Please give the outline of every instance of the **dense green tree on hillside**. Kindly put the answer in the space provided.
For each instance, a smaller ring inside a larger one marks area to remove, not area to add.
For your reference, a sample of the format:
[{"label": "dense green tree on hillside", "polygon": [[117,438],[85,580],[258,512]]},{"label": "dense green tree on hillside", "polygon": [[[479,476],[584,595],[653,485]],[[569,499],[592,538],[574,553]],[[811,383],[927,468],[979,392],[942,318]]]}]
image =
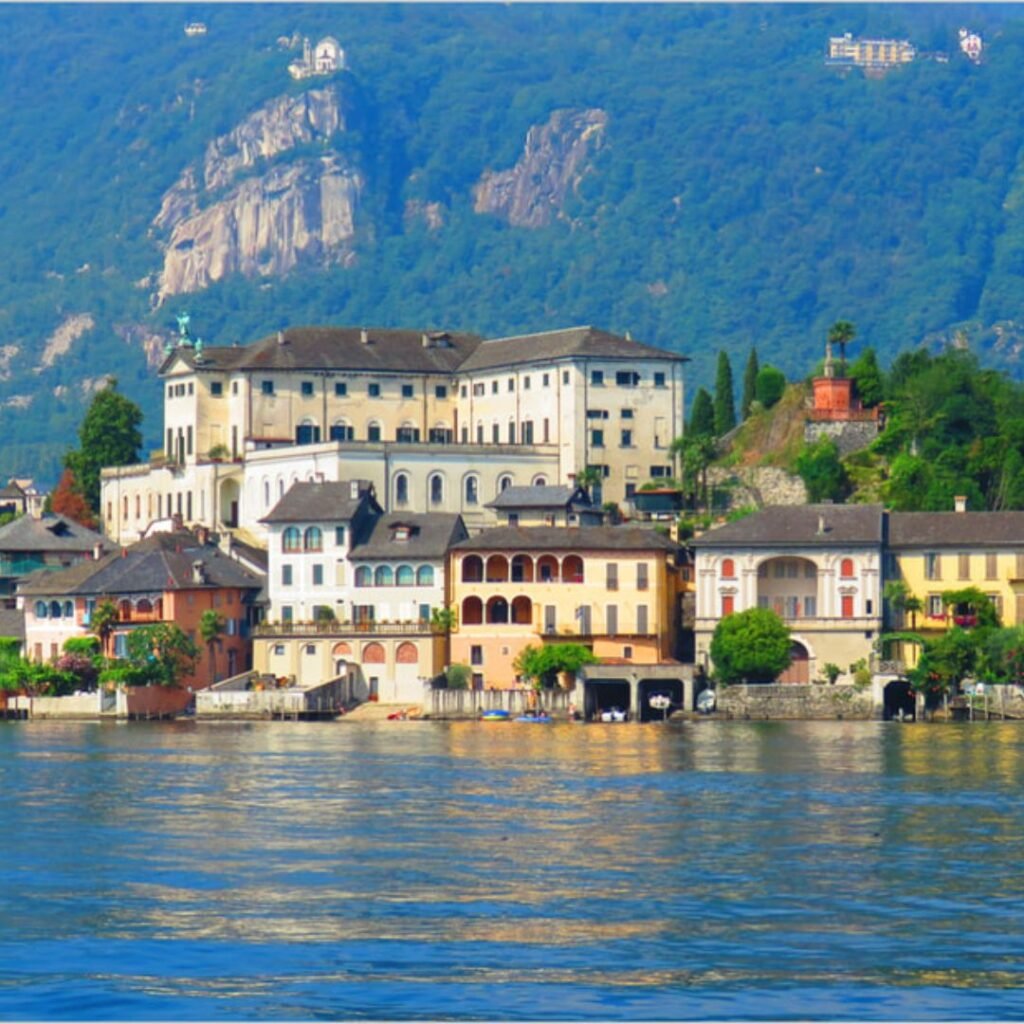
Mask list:
[{"label": "dense green tree on hillside", "polygon": [[715,628],[710,648],[715,677],[724,684],[745,683],[768,683],[778,677],[791,663],[791,642],[789,629],[775,612],[766,608],[753,608],[723,617]]},{"label": "dense green tree on hillside", "polygon": [[780,400],[785,391],[786,379],[782,371],[773,366],[766,364],[759,369],[756,380],[755,387],[756,400],[766,409],[771,408]]},{"label": "dense green tree on hillside", "polygon": [[714,426],[715,436],[722,437],[736,426],[736,419],[734,399],[734,384],[731,364],[727,352],[721,350],[718,356],[714,402]]},{"label": "dense green tree on hillside", "polygon": [[79,448],[68,453],[65,460],[66,466],[72,472],[93,512],[98,514],[100,502],[100,470],[105,467],[136,464],[139,460],[139,450],[142,444],[140,428],[143,418],[140,408],[132,401],[117,391],[117,380],[111,379],[106,386],[96,394],[86,414],[79,431]]},{"label": "dense green tree on hillside", "polygon": [[850,367],[850,376],[854,381],[857,393],[866,408],[871,408],[878,405],[884,397],[883,377],[873,347],[866,347]]},{"label": "dense green tree on hillside", "polygon": [[840,458],[838,449],[834,440],[828,437],[823,437],[811,445],[806,445],[796,460],[796,469],[807,487],[808,500],[815,503],[827,500],[838,502],[843,500],[849,493],[849,480]]},{"label": "dense green tree on hillside", "polygon": [[695,396],[691,413],[688,434],[692,436],[713,436],[715,432],[715,420],[714,405],[710,394],[704,388],[700,388]]},{"label": "dense green tree on hillside", "polygon": [[756,380],[759,368],[758,358],[755,345],[751,347],[745,369],[743,381],[743,390],[740,414],[743,421],[749,417],[751,405],[756,400]]}]

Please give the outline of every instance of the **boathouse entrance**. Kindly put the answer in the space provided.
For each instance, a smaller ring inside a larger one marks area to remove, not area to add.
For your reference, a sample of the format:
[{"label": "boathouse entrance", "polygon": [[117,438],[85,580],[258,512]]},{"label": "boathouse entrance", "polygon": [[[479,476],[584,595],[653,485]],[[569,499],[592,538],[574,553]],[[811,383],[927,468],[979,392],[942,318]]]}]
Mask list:
[{"label": "boathouse entrance", "polygon": [[898,679],[886,684],[883,693],[883,719],[887,721],[895,719],[916,719],[916,699],[909,681],[905,679]]}]

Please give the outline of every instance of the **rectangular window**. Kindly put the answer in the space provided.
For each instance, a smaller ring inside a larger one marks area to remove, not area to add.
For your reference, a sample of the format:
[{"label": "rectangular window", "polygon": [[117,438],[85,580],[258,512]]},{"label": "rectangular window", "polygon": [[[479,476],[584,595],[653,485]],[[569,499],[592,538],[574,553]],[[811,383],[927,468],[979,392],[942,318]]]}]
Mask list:
[{"label": "rectangular window", "polygon": [[534,441],[533,430],[533,422],[527,419],[522,426],[522,443],[526,445],[532,445]]},{"label": "rectangular window", "polygon": [[654,448],[659,449],[666,448],[669,442],[667,426],[667,419],[664,417],[656,417],[654,427]]},{"label": "rectangular window", "polygon": [[728,594],[722,595],[721,602],[721,617],[723,618],[734,613],[734,595]]},{"label": "rectangular window", "polygon": [[961,581],[970,579],[970,553],[959,553],[958,558],[958,577]]},{"label": "rectangular window", "polygon": [[611,562],[606,564],[606,589],[610,591],[618,591],[618,564]]},{"label": "rectangular window", "polygon": [[436,385],[434,391],[436,399],[447,399],[447,386],[443,385]]},{"label": "rectangular window", "polygon": [[281,608],[281,619],[283,624],[290,624],[293,620],[293,606],[283,605]]},{"label": "rectangular window", "polygon": [[471,645],[470,652],[470,661],[471,665],[478,666],[483,664],[483,650],[482,645]]},{"label": "rectangular window", "polygon": [[591,409],[586,411],[586,418],[589,420],[608,420],[608,413],[606,410],[596,409]]},{"label": "rectangular window", "polygon": [[644,605],[637,605],[637,633],[643,635],[648,633],[648,606]]},{"label": "rectangular window", "polygon": [[468,439],[469,435],[467,426],[463,426],[460,433],[461,437],[461,444],[468,444]]},{"label": "rectangular window", "polygon": [[987,596],[991,602],[998,616],[1002,617],[1003,609],[1003,605],[1002,596],[998,593],[988,593]]},{"label": "rectangular window", "polygon": [[849,594],[841,595],[841,616],[846,619],[854,617],[854,596]]},{"label": "rectangular window", "polygon": [[189,381],[188,386],[188,393],[189,395],[193,395],[194,391],[194,383]]},{"label": "rectangular window", "polygon": [[591,605],[580,605],[577,610],[577,617],[579,624],[579,630],[581,635],[592,635],[592,630]]},{"label": "rectangular window", "polygon": [[511,393],[515,391],[515,379],[511,377],[507,379],[507,391]]},{"label": "rectangular window", "polygon": [[302,381],[300,387],[302,397],[312,397],[314,393],[314,385],[312,381]]},{"label": "rectangular window", "polygon": [[418,606],[418,618],[421,623],[429,622],[431,618],[431,607],[429,604],[421,603]]},{"label": "rectangular window", "polygon": [[491,439],[494,444],[500,444],[500,425],[497,423],[492,423],[492,435]]},{"label": "rectangular window", "polygon": [[635,496],[636,492],[636,483],[625,483],[625,499],[631,499]]},{"label": "rectangular window", "polygon": [[597,448],[604,447],[604,434],[603,430],[591,430],[591,446]]},{"label": "rectangular window", "polygon": [[476,439],[477,444],[484,444],[484,428],[483,424],[477,424]]},{"label": "rectangular window", "polygon": [[631,420],[634,418],[634,410],[630,408],[624,408],[620,410],[620,415],[622,419],[626,419]]},{"label": "rectangular window", "polygon": [[649,586],[648,573],[648,563],[642,562],[637,564],[637,589],[643,591],[647,590]]},{"label": "rectangular window", "polygon": [[188,455],[193,455],[193,427],[189,425],[186,432],[186,450]]},{"label": "rectangular window", "polygon": [[347,397],[347,382],[335,382],[334,387],[334,391],[335,397]]},{"label": "rectangular window", "polygon": [[343,525],[337,525],[335,528],[335,542],[337,546],[344,546],[346,539],[346,527]]},{"label": "rectangular window", "polygon": [[810,618],[816,617],[817,613],[816,600],[816,595],[809,595],[804,597],[804,616]]},{"label": "rectangular window", "polygon": [[546,388],[550,386],[550,376],[547,372],[542,375],[542,386]]},{"label": "rectangular window", "polygon": [[548,418],[544,418],[542,426],[543,440],[545,444],[550,442],[550,422]]},{"label": "rectangular window", "polygon": [[482,691],[484,687],[484,678],[482,673],[472,673],[472,687],[474,691]]},{"label": "rectangular window", "polygon": [[924,554],[924,560],[925,578],[931,580],[936,580],[941,578],[941,561],[939,553],[929,552]]},{"label": "rectangular window", "polygon": [[373,423],[368,426],[368,441],[373,442],[379,442],[381,438],[381,428],[379,424]]},{"label": "rectangular window", "polygon": [[609,635],[614,635],[618,633],[618,609],[617,605],[606,605],[606,633]]},{"label": "rectangular window", "polygon": [[570,374],[568,370],[564,370],[562,374],[562,383],[567,386],[570,382]]},{"label": "rectangular window", "polygon": [[666,385],[666,376],[664,372],[654,372],[654,386],[658,388],[664,388]]},{"label": "rectangular window", "polygon": [[263,380],[261,383],[261,393],[266,396],[270,396],[274,395],[274,382],[271,380]]},{"label": "rectangular window", "polygon": [[211,383],[211,395],[215,397],[220,397],[223,393],[223,386],[222,382],[215,381]]},{"label": "rectangular window", "polygon": [[633,447],[632,438],[632,430],[623,430],[620,432],[621,438],[620,443],[621,447],[629,448]]},{"label": "rectangular window", "polygon": [[312,567],[312,584],[315,586],[322,586],[324,578],[323,565],[321,564],[314,564]]},{"label": "rectangular window", "polygon": [[665,466],[660,465],[649,466],[649,474],[651,478],[659,478],[666,477],[668,474]]},{"label": "rectangular window", "polygon": [[592,370],[591,375],[590,382],[592,386],[603,386],[604,382],[604,373],[600,370]]},{"label": "rectangular window", "polygon": [[548,605],[544,605],[544,632],[548,634],[553,634],[556,630],[556,606]]},{"label": "rectangular window", "polygon": [[380,397],[381,391],[380,383],[369,383],[367,390],[368,396],[372,398],[376,398]]},{"label": "rectangular window", "polygon": [[789,619],[794,619],[798,617],[799,613],[799,598],[795,596],[787,596],[785,599],[785,617]]},{"label": "rectangular window", "polygon": [[944,610],[941,594],[929,594],[927,600],[927,613],[930,618],[940,618],[944,617]]},{"label": "rectangular window", "polygon": [[530,376],[525,376],[523,380],[523,390],[530,390],[531,386],[531,380]]},{"label": "rectangular window", "polygon": [[988,580],[993,580],[998,578],[998,556],[996,552],[988,552],[985,556],[985,578]]},{"label": "rectangular window", "polygon": [[516,426],[514,422],[508,422],[508,444],[516,444]]},{"label": "rectangular window", "polygon": [[639,383],[640,377],[638,373],[631,371],[620,371],[616,373],[616,385],[622,387],[634,387]]},{"label": "rectangular window", "polygon": [[410,398],[414,397],[414,386],[410,384],[403,384],[401,387],[401,394],[403,398]]},{"label": "rectangular window", "polygon": [[795,561],[787,561],[785,564],[787,578],[797,578],[799,574],[799,563]]},{"label": "rectangular window", "polygon": [[[462,398],[466,398],[468,395],[468,386],[464,384],[461,387],[460,393]],[[474,387],[474,394],[476,394],[475,385]]]},{"label": "rectangular window", "polygon": [[497,394],[499,389],[499,381],[495,380],[491,382],[491,394]]},{"label": "rectangular window", "polygon": [[293,582],[293,568],[291,564],[283,564],[281,567],[281,580],[282,586],[291,586]]},{"label": "rectangular window", "polygon": [[239,386],[237,380],[232,383],[232,394],[237,396]]}]

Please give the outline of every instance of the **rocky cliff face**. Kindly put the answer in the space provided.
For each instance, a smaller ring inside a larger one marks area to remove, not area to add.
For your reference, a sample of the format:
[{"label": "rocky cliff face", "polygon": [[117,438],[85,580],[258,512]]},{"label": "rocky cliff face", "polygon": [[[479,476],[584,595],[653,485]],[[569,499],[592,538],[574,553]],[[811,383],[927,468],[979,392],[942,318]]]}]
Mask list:
[{"label": "rocky cliff face", "polygon": [[248,276],[283,275],[303,261],[325,262],[352,258],[356,226],[356,210],[363,187],[362,175],[337,153],[296,158],[295,147],[319,141],[326,145],[336,133],[345,130],[343,98],[339,86],[333,86],[271,101],[228,133],[209,143],[200,168],[189,166],[163,198],[152,228],[168,235],[158,290],[158,302],[171,295],[196,291],[235,272]]},{"label": "rocky cliff face", "polygon": [[608,115],[601,109],[555,111],[546,124],[532,127],[527,135],[523,154],[512,169],[485,173],[473,191],[475,212],[495,214],[514,226],[536,228],[546,225],[561,212],[567,193],[576,187],[587,169],[587,156],[602,143]]}]

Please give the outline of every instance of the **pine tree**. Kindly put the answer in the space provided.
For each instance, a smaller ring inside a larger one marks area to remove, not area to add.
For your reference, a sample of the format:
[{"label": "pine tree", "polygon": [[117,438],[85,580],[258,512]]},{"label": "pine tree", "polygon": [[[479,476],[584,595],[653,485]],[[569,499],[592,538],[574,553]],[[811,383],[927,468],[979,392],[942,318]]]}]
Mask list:
[{"label": "pine tree", "polygon": [[700,388],[694,399],[689,427],[689,434],[697,436],[710,436],[714,434],[715,425],[714,406],[710,395],[705,388]]},{"label": "pine tree", "polygon": [[714,406],[714,431],[716,436],[723,436],[736,426],[736,419],[734,399],[734,385],[731,364],[727,353],[723,350],[719,352],[716,379]]},{"label": "pine tree", "polygon": [[756,382],[759,366],[756,347],[752,345],[746,365],[743,382],[743,391],[741,407],[741,417],[745,420],[750,416],[750,408],[756,397]]}]

